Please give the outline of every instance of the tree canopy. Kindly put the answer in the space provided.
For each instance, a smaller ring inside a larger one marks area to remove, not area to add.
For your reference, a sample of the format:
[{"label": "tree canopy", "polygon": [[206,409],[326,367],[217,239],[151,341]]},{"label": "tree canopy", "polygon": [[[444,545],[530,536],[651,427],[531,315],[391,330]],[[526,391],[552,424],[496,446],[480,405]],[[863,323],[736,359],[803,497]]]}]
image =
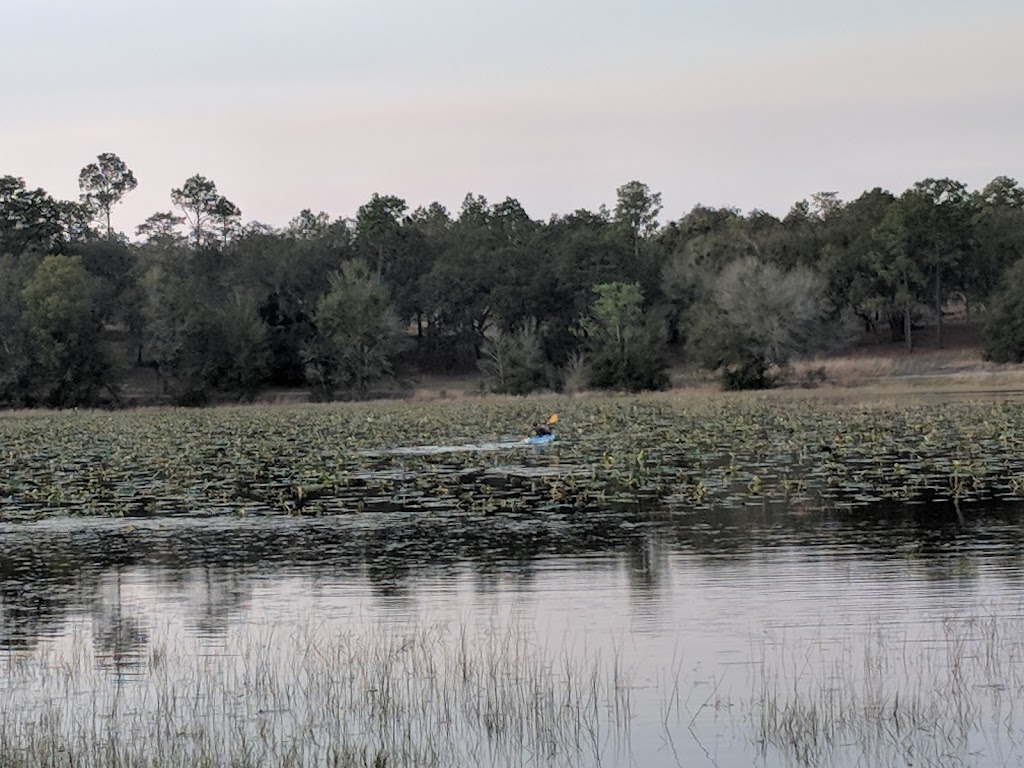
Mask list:
[{"label": "tree canopy", "polygon": [[307,387],[327,396],[364,396],[421,371],[481,372],[492,389],[512,393],[585,386],[629,390],[668,387],[671,361],[716,372],[728,387],[769,386],[794,358],[848,342],[854,333],[918,348],[923,326],[933,326],[934,344],[943,345],[942,319],[953,311],[967,313],[983,325],[986,354],[997,360],[1024,360],[1018,329],[1024,323],[1020,265],[1024,255],[1024,188],[1002,175],[975,192],[952,178],[926,178],[897,194],[876,187],[847,203],[828,190],[795,202],[785,216],[698,205],[686,212],[665,212],[660,193],[636,179],[617,187],[613,204],[534,220],[519,201],[468,194],[455,212],[437,202],[416,208],[395,194],[375,193],[348,218],[303,208],[281,229],[243,220],[241,209],[198,172],[170,191],[171,210],[155,212],[134,228],[134,240],[114,230],[111,210],[140,183],[119,156],[104,152],[79,172],[80,200],[62,201],[16,176],[0,176],[0,405],[69,405],[117,398],[118,364],[152,370],[153,396],[183,402],[249,397],[264,386]]}]

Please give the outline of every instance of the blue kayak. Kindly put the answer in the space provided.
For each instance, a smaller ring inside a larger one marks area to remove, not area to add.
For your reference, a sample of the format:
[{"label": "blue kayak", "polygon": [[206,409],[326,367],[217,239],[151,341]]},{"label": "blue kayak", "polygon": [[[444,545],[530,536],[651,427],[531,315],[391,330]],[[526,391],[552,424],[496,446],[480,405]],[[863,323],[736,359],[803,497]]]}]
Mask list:
[{"label": "blue kayak", "polygon": [[543,435],[535,435],[527,438],[525,442],[534,445],[541,445],[549,443],[555,440],[556,435],[553,433]]}]

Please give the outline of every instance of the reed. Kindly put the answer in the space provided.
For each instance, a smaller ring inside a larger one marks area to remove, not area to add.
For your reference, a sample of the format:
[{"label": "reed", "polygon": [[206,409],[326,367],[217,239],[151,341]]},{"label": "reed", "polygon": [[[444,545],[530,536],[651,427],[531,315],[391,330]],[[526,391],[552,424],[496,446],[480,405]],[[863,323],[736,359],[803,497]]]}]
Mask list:
[{"label": "reed", "polygon": [[430,625],[328,635],[312,622],[298,628],[273,627],[226,638],[215,653],[196,653],[197,648],[157,645],[120,675],[96,667],[88,634],[69,637],[62,650],[38,651],[11,658],[1,679],[5,689],[0,711],[0,768],[51,766],[337,766],[589,765],[628,751],[632,689],[621,659],[548,650],[517,630],[479,633],[466,626]]},{"label": "reed", "polygon": [[1020,617],[973,616],[944,619],[935,633],[912,636],[904,625],[876,622],[864,636],[829,639],[821,637],[786,643],[779,636],[766,638],[755,651],[753,684],[747,707],[752,736],[764,759],[782,756],[786,762],[800,766],[857,765],[891,766],[920,765],[945,766],[992,764],[1018,764],[1022,756],[1019,741],[1024,684],[1024,620]]}]

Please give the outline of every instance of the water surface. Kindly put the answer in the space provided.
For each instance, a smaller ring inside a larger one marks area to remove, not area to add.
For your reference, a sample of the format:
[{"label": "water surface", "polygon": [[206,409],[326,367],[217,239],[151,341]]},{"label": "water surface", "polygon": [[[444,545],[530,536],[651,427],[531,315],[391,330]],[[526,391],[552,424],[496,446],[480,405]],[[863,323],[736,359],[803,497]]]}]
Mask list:
[{"label": "water surface", "polygon": [[[404,745],[448,738],[466,745],[454,758],[486,764],[669,765],[1013,765],[1024,761],[1023,714],[1015,703],[1024,693],[1020,630],[1024,625],[1023,506],[968,507],[961,523],[951,508],[931,505],[794,512],[750,506],[688,514],[672,510],[551,514],[435,515],[428,511],[316,518],[160,518],[126,521],[59,519],[0,527],[0,689],[6,691],[0,721],[37,724],[60,711],[60,729],[82,727],[74,712],[96,711],[123,736],[147,712],[173,701],[202,710],[203,731],[166,735],[210,750],[224,746],[211,735],[273,733],[270,742],[285,750],[296,722],[317,720],[316,729],[352,728],[351,740],[381,744],[380,712],[321,723],[323,704],[356,688],[320,688],[309,669],[343,677],[343,658],[410,666],[387,678],[431,686],[469,660],[495,666],[481,699],[522,695],[522,689],[500,683],[496,670],[522,672],[535,688],[550,683],[564,697],[566,683],[600,686],[602,693],[571,705],[594,707],[573,721],[600,727],[566,736],[564,712],[534,717],[537,732],[513,738],[492,720],[475,733],[464,708],[447,735],[427,734],[417,713],[395,709],[388,733]],[[318,647],[337,655],[311,668],[308,658]],[[263,690],[266,700],[252,700],[246,690]],[[262,689],[256,671],[276,681]],[[419,665],[436,665],[437,672],[421,675]],[[382,696],[372,685],[359,695]]]}]

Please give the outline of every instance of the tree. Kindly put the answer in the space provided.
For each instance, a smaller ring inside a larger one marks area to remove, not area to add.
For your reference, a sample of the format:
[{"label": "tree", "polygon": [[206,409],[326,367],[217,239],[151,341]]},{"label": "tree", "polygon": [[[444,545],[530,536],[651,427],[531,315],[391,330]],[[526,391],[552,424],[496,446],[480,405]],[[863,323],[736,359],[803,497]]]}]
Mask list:
[{"label": "tree", "polygon": [[691,307],[710,298],[719,275],[730,264],[742,258],[757,256],[761,250],[751,231],[751,222],[734,209],[715,209],[698,206],[677,222],[671,223],[659,233],[658,241],[665,255],[661,275],[661,297],[669,311],[667,319],[670,338],[673,342],[685,343],[692,333],[683,321],[688,315]]},{"label": "tree", "polygon": [[95,402],[102,387],[108,367],[100,345],[100,323],[93,307],[95,281],[84,268],[79,257],[51,255],[43,260],[23,290],[24,318],[32,339],[34,356],[38,364],[34,386],[42,403],[53,406],[64,407]]},{"label": "tree", "polygon": [[308,381],[329,398],[342,390],[364,397],[372,385],[393,377],[395,360],[405,343],[405,333],[392,309],[386,289],[372,277],[364,264],[356,261],[347,261],[329,279],[329,290],[318,303],[314,316],[315,336],[307,346],[305,356]]},{"label": "tree", "polygon": [[917,227],[913,219],[921,201],[905,194],[888,209],[880,225],[873,231],[872,236],[875,246],[870,255],[872,269],[878,277],[883,291],[880,299],[895,310],[892,316],[901,318],[902,328],[893,323],[894,336],[903,339],[907,351],[913,350],[912,321],[915,309],[925,289],[927,279],[920,250],[914,247],[913,237]]},{"label": "tree", "polygon": [[147,362],[155,369],[159,393],[177,396],[176,387],[178,379],[183,377],[181,369],[186,342],[193,317],[200,308],[195,300],[194,281],[185,258],[166,258],[166,249],[153,245],[146,248],[147,263],[140,280],[142,291],[142,344]]},{"label": "tree", "polygon": [[[439,247],[435,254],[427,250],[426,257],[431,260],[430,269],[420,279],[422,300],[429,322],[420,348],[428,350],[433,364],[447,368],[476,369],[480,359],[485,335],[492,322],[493,312],[492,294],[496,291],[498,255],[503,243],[501,231],[494,218],[492,208],[482,196],[467,195],[464,199],[458,218],[442,231]],[[443,221],[434,221],[432,226],[441,227]]]},{"label": "tree", "polygon": [[79,174],[79,184],[82,202],[104,222],[108,239],[114,237],[111,221],[111,212],[113,207],[122,200],[125,195],[137,188],[138,183],[133,173],[120,157],[112,153],[104,153],[99,155],[96,162],[85,166]]},{"label": "tree", "polygon": [[138,277],[136,270],[138,250],[130,247],[127,243],[116,240],[102,239],[71,245],[71,251],[80,257],[84,268],[96,279],[95,286],[94,307],[103,323],[123,322],[130,325],[137,307],[131,305],[138,299],[133,293]]},{"label": "tree", "polygon": [[356,217],[356,234],[358,247],[366,263],[378,279],[382,281],[399,258],[402,245],[401,219],[408,207],[405,201],[395,196],[388,195],[384,196],[374,193],[370,201],[359,208]]},{"label": "tree", "polygon": [[812,194],[811,199],[810,210],[813,215],[822,221],[827,221],[831,216],[839,211],[843,208],[843,203],[836,191],[823,191]]},{"label": "tree", "polygon": [[937,327],[937,347],[943,347],[943,310],[949,286],[962,289],[964,284],[962,269],[967,255],[972,249],[972,222],[973,214],[971,198],[963,182],[947,179],[927,179],[917,182],[907,194],[916,202],[915,230],[912,234],[912,247],[920,252],[919,260],[929,274],[932,285]]},{"label": "tree", "polygon": [[218,231],[222,245],[226,246],[232,238],[238,234],[240,227],[241,212],[237,205],[221,195],[212,208],[210,213],[213,224]]},{"label": "tree", "polygon": [[480,366],[491,390],[500,393],[522,395],[552,387],[557,383],[552,380],[550,365],[545,357],[540,333],[536,327],[529,327],[510,332],[495,330],[489,333],[483,347],[483,355]]},{"label": "tree", "polygon": [[199,308],[189,320],[177,372],[186,386],[184,392],[189,401],[198,402],[205,400],[209,392],[233,393],[249,400],[266,380],[270,359],[267,326],[260,317],[258,301],[239,290],[234,290],[226,300],[216,305]]},{"label": "tree", "polygon": [[177,216],[170,211],[153,213],[141,224],[136,227],[136,235],[145,238],[147,243],[158,244],[174,244],[182,242],[184,238],[178,231],[178,227],[186,221],[185,217]]},{"label": "tree", "polygon": [[17,256],[31,249],[47,252],[53,252],[61,250],[65,241],[64,218],[65,211],[59,202],[41,188],[31,190],[27,188],[24,180],[20,177],[2,176],[0,180],[0,253],[9,253]]},{"label": "tree", "polygon": [[426,207],[419,207],[406,218],[409,231],[409,268],[402,286],[394,298],[399,316],[406,320],[415,320],[417,329],[417,340],[423,342],[429,302],[426,287],[427,277],[439,258],[449,246],[452,239],[452,221],[446,208],[437,201]]},{"label": "tree", "polygon": [[247,290],[259,298],[259,314],[268,328],[271,359],[269,378],[274,384],[284,386],[302,386],[305,382],[304,348],[313,335],[312,317],[317,303],[325,292],[329,276],[345,258],[351,258],[350,233],[340,219],[318,236],[297,239],[292,234],[260,233],[243,236],[233,245],[232,259],[221,262],[220,281],[225,286],[247,286]]},{"label": "tree", "polygon": [[973,237],[974,247],[968,263],[970,268],[965,271],[965,293],[968,301],[984,304],[998,287],[1006,270],[1024,256],[1024,188],[1013,179],[1004,176],[995,178],[976,194],[974,205]]},{"label": "tree", "polygon": [[999,288],[994,292],[983,323],[983,354],[986,359],[1001,363],[1024,363],[1024,257],[1015,263],[1006,273]]},{"label": "tree", "polygon": [[589,314],[580,319],[579,326],[590,368],[590,383],[594,387],[635,391],[665,389],[669,383],[664,352],[665,341],[664,326],[661,318],[646,315],[643,306],[643,294],[638,284],[614,282],[596,285],[593,289],[595,296]]},{"label": "tree", "polygon": [[817,268],[825,280],[830,317],[836,317],[851,312],[860,320],[866,332],[876,332],[880,319],[892,306],[891,296],[876,268],[877,241],[876,236],[878,229],[895,200],[892,194],[880,188],[875,188],[864,193],[855,200],[832,211],[828,216],[823,237],[823,244]]},{"label": "tree", "polygon": [[302,209],[299,214],[290,221],[285,231],[290,236],[299,240],[314,240],[324,237],[327,233],[331,224],[331,220],[329,214],[323,211],[313,213],[311,209]]},{"label": "tree", "polygon": [[219,206],[221,206],[223,198],[218,192],[215,184],[212,180],[197,174],[187,179],[181,188],[172,189],[171,196],[172,203],[181,209],[192,231],[193,244],[197,247],[203,245],[207,226],[211,218],[215,217]]},{"label": "tree", "polygon": [[731,264],[723,270],[716,283],[711,297],[696,307],[693,312],[689,348],[696,360],[709,370],[721,372],[726,389],[762,388],[772,385],[772,369],[785,366],[794,356],[811,352],[824,346],[838,336],[841,329],[828,324],[824,280],[809,268],[801,267],[786,271],[776,265],[749,256]]},{"label": "tree", "polygon": [[641,284],[642,271],[630,248],[623,244],[624,228],[616,225],[604,211],[578,210],[566,216],[552,217],[538,234],[534,246],[544,262],[543,272],[547,273],[550,285],[542,294],[548,305],[547,318],[555,354],[560,359],[566,358],[576,346],[576,339],[572,332],[579,317],[588,312],[595,285],[616,282]]},{"label": "tree", "polygon": [[615,220],[627,227],[630,233],[635,257],[640,258],[640,243],[643,237],[652,234],[657,226],[657,217],[661,210],[661,193],[652,193],[647,185],[637,181],[632,181],[617,188],[617,201],[615,211]]},{"label": "tree", "polygon": [[0,253],[0,406],[23,406],[29,402],[29,392],[33,363],[30,337],[24,318],[24,302],[23,288],[38,264],[39,260]]}]

